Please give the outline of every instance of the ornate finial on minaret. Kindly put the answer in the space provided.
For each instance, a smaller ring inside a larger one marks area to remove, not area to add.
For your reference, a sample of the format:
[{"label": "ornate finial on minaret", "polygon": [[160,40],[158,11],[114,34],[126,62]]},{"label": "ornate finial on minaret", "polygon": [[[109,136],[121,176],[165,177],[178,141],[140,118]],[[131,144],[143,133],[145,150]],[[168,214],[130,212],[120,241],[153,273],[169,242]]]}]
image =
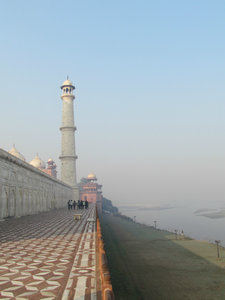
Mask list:
[{"label": "ornate finial on minaret", "polygon": [[69,80],[69,76],[67,74],[67,80]]},{"label": "ornate finial on minaret", "polygon": [[75,88],[72,83],[67,76],[67,80],[65,81],[61,87],[62,91],[62,95],[61,97],[63,105],[62,110],[62,125],[60,129],[62,135],[61,154],[60,158],[61,162],[61,180],[68,184],[68,185],[72,186],[73,192],[73,200],[79,200],[79,192],[76,179],[76,160],[77,158],[75,150],[75,137],[74,133],[76,129],[74,125],[74,116],[73,101],[75,98],[73,91]]}]

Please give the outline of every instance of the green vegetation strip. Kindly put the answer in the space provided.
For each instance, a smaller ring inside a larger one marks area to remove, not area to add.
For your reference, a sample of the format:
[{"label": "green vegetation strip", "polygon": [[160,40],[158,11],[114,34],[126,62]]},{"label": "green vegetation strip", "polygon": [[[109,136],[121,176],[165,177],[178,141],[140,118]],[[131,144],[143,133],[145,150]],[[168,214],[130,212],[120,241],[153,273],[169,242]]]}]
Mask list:
[{"label": "green vegetation strip", "polygon": [[[208,300],[225,299],[225,280],[224,259],[217,259],[216,246],[207,243],[189,239],[177,240],[175,236],[168,232],[164,231],[156,230],[150,227],[132,222],[128,219],[107,214],[103,214],[100,219],[104,242],[114,291],[116,300],[127,299],[142,300],[140,299],[152,300],[163,299],[168,300],[185,299]],[[220,249],[221,256],[225,257],[224,249]]]}]

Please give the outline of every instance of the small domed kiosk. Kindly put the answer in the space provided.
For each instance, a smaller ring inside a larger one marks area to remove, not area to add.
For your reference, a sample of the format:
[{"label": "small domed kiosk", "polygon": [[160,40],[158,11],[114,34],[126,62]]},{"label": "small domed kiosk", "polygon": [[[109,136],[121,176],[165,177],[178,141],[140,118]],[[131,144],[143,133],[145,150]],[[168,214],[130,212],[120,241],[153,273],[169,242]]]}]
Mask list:
[{"label": "small domed kiosk", "polygon": [[45,169],[46,167],[45,163],[38,155],[38,153],[34,158],[34,159],[30,161],[30,165],[32,165],[34,167],[41,169]]},{"label": "small domed kiosk", "polygon": [[25,157],[15,148],[15,145],[13,145],[13,146],[8,152],[12,155],[22,160],[23,161],[25,161]]}]

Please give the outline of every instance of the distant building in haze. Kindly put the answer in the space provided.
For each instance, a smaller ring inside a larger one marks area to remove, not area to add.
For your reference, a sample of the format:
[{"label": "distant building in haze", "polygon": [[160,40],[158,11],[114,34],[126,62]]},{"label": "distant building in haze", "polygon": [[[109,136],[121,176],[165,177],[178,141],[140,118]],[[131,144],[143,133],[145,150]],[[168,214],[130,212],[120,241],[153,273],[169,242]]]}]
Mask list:
[{"label": "distant building in haze", "polygon": [[80,196],[80,200],[85,201],[87,200],[90,203],[95,203],[97,204],[98,212],[101,212],[102,210],[102,190],[101,192],[102,185],[98,184],[97,181],[95,174],[91,173],[86,177],[88,178],[82,178],[79,184]]},{"label": "distant building in haze", "polygon": [[49,175],[55,178],[57,178],[57,173],[56,169],[57,167],[54,161],[50,158],[49,160],[48,158],[47,164],[47,168],[43,170],[41,171],[43,171]]}]

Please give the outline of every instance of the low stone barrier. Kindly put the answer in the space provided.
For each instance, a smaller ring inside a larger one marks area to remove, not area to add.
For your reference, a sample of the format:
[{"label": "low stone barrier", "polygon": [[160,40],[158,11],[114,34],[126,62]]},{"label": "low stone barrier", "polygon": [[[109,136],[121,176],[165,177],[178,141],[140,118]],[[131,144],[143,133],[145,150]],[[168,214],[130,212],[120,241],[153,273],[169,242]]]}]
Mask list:
[{"label": "low stone barrier", "polygon": [[99,218],[97,218],[97,252],[99,264],[99,269],[101,282],[102,300],[115,300],[111,283],[110,273],[108,267],[107,259],[106,254],[104,248],[104,244],[103,242],[101,230]]}]

